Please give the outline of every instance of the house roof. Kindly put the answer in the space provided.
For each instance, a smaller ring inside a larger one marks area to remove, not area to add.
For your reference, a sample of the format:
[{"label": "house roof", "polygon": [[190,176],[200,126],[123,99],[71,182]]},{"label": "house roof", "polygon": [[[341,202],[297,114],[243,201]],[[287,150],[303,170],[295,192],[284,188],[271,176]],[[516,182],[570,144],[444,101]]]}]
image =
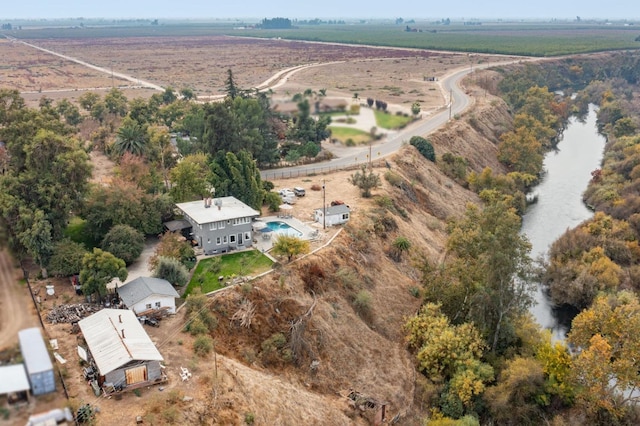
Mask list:
[{"label": "house roof", "polygon": [[146,277],[139,277],[118,287],[117,292],[119,296],[128,308],[152,295],[157,295],[168,296],[177,298],[180,297],[179,295],[172,285],[166,280],[158,278]]},{"label": "house roof", "polygon": [[[341,205],[330,206],[326,207],[326,215],[334,215],[348,213],[350,212],[350,207],[344,204],[339,204]],[[318,211],[322,211],[324,209],[321,207],[314,210]]]},{"label": "house roof", "polygon": [[94,314],[79,321],[79,326],[100,374],[105,375],[119,368],[132,361],[147,361],[151,360],[162,361],[162,356],[140,323],[133,311],[118,309],[102,309]]},{"label": "house roof", "polygon": [[39,327],[34,327],[32,328],[20,330],[18,334],[19,338],[20,346],[23,357],[28,374],[39,373],[52,370],[53,366]]},{"label": "house roof", "polygon": [[4,366],[0,367],[0,395],[23,391],[31,389],[25,369],[24,364],[17,364],[15,365]]},{"label": "house roof", "polygon": [[176,204],[177,207],[198,224],[204,224],[224,220],[246,217],[258,217],[260,213],[234,197],[229,196],[211,199],[210,200],[209,208],[205,206],[207,200],[201,200]]}]

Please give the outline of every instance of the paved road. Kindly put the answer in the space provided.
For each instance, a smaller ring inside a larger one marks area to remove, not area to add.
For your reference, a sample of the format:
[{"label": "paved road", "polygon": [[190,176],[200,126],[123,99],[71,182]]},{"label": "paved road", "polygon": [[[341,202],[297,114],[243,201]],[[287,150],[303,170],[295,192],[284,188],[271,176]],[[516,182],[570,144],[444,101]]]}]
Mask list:
[{"label": "paved road", "polygon": [[[412,136],[424,136],[436,130],[448,122],[451,118],[467,109],[472,100],[460,87],[459,84],[462,78],[473,71],[470,67],[453,71],[441,81],[441,89],[449,102],[433,115],[425,119],[418,121],[398,132],[391,133],[382,141],[366,147],[352,148],[336,151],[337,158],[326,162],[279,169],[265,170],[261,172],[262,179],[272,179],[291,176],[305,175],[330,171],[368,162],[369,151],[374,160],[385,157],[399,150],[403,143],[408,141]],[[481,68],[487,68],[496,64],[486,64]],[[452,102],[447,98],[452,97]],[[513,63],[514,61],[504,62]]]}]

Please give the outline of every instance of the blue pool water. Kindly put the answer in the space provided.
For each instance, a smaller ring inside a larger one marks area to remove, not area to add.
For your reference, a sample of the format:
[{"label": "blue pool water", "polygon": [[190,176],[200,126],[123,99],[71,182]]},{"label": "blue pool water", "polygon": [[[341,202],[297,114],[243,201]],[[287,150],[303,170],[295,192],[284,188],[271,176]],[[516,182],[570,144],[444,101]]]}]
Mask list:
[{"label": "blue pool water", "polygon": [[286,235],[291,236],[302,237],[303,233],[292,227],[286,223],[279,221],[271,221],[266,223],[267,227],[276,234],[281,235]]}]

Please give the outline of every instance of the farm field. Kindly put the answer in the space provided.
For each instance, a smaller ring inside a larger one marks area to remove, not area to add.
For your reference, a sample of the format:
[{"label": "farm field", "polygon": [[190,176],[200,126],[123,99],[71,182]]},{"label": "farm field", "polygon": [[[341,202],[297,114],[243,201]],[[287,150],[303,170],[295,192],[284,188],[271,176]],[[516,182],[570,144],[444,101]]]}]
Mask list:
[{"label": "farm field", "polygon": [[[147,97],[155,92],[150,89],[133,88],[134,83],[112,77],[108,71],[112,70],[165,87],[192,88],[196,95],[203,99],[224,94],[227,71],[231,69],[238,86],[244,88],[256,87],[278,72],[295,66],[311,64],[318,65],[300,69],[271,90],[274,100],[285,100],[310,88],[316,91],[325,88],[328,97],[347,99],[373,97],[408,109],[413,102],[420,102],[424,111],[442,104],[443,98],[437,80],[450,70],[505,59],[504,57],[447,53],[430,51],[300,42],[219,36],[183,36],[179,37],[69,38],[29,39],[31,44],[105,68],[107,72],[103,74],[20,43],[3,40],[0,44],[0,53],[3,57],[3,65],[0,69],[0,81],[3,88],[20,90],[27,101],[36,102],[44,95],[54,99],[63,97],[74,98],[88,90],[104,93],[114,86],[121,88],[128,98]],[[427,81],[428,77],[437,81]]]}]

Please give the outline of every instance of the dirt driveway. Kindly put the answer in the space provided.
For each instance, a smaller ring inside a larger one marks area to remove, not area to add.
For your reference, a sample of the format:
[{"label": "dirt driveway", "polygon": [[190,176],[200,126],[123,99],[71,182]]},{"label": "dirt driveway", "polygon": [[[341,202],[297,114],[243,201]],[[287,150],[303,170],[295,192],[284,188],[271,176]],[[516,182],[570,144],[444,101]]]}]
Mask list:
[{"label": "dirt driveway", "polygon": [[8,348],[18,343],[18,331],[25,328],[33,327],[38,325],[38,321],[26,284],[20,284],[19,279],[22,275],[21,271],[14,267],[11,257],[6,250],[0,251],[0,351]]}]

